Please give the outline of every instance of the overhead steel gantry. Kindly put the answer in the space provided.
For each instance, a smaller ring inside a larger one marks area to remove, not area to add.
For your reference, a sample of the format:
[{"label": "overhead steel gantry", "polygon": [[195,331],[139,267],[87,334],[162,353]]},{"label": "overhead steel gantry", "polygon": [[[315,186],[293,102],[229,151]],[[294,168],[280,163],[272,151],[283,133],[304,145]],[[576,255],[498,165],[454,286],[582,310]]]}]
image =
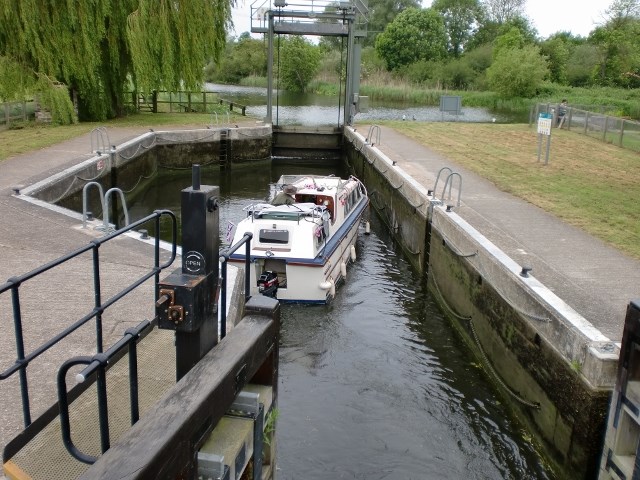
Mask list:
[{"label": "overhead steel gantry", "polygon": [[344,115],[343,120],[345,125],[351,124],[359,106],[360,47],[355,38],[365,37],[368,18],[367,0],[331,1],[297,0],[297,3],[288,3],[284,0],[258,0],[251,5],[251,33],[267,33],[268,45],[268,61],[267,112],[265,121],[272,124],[273,86],[273,66],[274,34],[306,35],[313,36],[334,36],[347,38],[347,56],[346,83],[344,97]]}]

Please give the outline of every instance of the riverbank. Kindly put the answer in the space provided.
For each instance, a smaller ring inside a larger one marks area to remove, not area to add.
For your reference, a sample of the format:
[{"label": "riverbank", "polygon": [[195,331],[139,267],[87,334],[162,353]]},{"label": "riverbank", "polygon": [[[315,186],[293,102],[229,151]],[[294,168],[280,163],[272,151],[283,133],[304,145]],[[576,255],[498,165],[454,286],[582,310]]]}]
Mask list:
[{"label": "riverbank", "polygon": [[[118,128],[152,128],[162,127],[169,130],[174,126],[181,129],[190,128],[204,128],[217,125],[212,125],[212,114],[194,113],[140,113],[101,122],[84,122],[73,125],[59,125],[37,124],[33,122],[21,123],[16,127],[8,129],[0,129],[0,161],[10,157],[41,149],[84,135],[99,127]],[[243,116],[233,112],[229,112],[229,119],[231,124],[244,126],[255,123],[256,119]]]},{"label": "riverbank", "polygon": [[640,177],[640,165],[638,154],[577,133],[559,129],[553,129],[548,166],[544,164],[544,145],[540,162],[537,158],[537,134],[535,128],[527,125],[503,125],[467,123],[440,123],[384,122],[389,126],[492,182],[501,190],[528,201],[568,223],[582,229],[632,257],[640,260],[640,202],[631,200],[640,198],[640,185],[634,180]]},{"label": "riverbank", "polygon": [[[572,106],[580,105],[581,108],[590,109],[610,115],[640,120],[640,94],[634,90],[608,87],[571,87],[547,83],[535,98],[505,98],[492,91],[458,90],[447,90],[428,88],[399,79],[387,72],[379,73],[369,76],[361,82],[359,94],[375,101],[392,102],[425,106],[438,106],[441,95],[452,95],[461,96],[463,104],[468,107],[476,107],[505,112],[522,112],[527,113],[532,106],[539,103],[559,103],[561,99],[567,98]],[[313,80],[307,88],[307,92],[333,97],[340,96],[340,85],[337,78],[330,79],[326,78]],[[267,88],[267,77],[250,76],[243,79],[238,83],[242,86]]]}]

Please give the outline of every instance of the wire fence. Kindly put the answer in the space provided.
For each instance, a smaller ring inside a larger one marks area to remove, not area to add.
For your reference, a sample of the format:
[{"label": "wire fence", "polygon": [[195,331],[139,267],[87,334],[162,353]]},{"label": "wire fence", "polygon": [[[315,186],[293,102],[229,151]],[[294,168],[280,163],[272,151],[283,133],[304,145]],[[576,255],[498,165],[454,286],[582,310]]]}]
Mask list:
[{"label": "wire fence", "polygon": [[35,102],[32,100],[28,101],[13,102],[4,102],[0,103],[0,125],[10,126],[12,122],[24,122],[34,117],[35,107]]},{"label": "wire fence", "polygon": [[573,106],[567,107],[564,115],[560,114],[559,104],[537,104],[530,110],[530,125],[536,124],[538,118],[541,113],[549,113],[553,115],[553,121],[552,125],[589,136],[614,145],[640,153],[640,122],[613,116],[591,110],[586,110]]}]

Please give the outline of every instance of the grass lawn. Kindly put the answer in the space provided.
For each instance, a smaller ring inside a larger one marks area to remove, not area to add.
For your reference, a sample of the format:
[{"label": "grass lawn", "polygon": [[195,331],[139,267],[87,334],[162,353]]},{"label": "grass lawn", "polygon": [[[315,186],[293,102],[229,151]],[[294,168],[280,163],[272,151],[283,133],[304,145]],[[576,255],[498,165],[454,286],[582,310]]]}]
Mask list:
[{"label": "grass lawn", "polygon": [[570,131],[554,129],[552,134],[549,164],[544,166],[545,138],[543,142],[541,161],[537,162],[537,136],[535,128],[520,124],[508,125],[464,123],[441,123],[389,122],[385,123],[492,182],[499,188],[538,206],[571,224],[581,228],[631,256],[640,259],[640,165],[640,154]]}]

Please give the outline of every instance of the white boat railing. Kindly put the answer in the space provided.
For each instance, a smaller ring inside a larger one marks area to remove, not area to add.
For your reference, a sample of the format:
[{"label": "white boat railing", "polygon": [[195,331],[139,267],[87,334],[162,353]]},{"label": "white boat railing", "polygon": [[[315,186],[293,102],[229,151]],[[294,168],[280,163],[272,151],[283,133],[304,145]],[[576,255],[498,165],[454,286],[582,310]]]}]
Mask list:
[{"label": "white boat railing", "polygon": [[251,216],[252,220],[258,218],[285,220],[299,220],[304,217],[311,217],[313,220],[318,219],[323,219],[329,215],[328,209],[323,205],[317,205],[313,203],[296,203],[288,205],[274,205],[263,203],[256,203],[244,207],[243,210],[247,212],[247,216]]}]

